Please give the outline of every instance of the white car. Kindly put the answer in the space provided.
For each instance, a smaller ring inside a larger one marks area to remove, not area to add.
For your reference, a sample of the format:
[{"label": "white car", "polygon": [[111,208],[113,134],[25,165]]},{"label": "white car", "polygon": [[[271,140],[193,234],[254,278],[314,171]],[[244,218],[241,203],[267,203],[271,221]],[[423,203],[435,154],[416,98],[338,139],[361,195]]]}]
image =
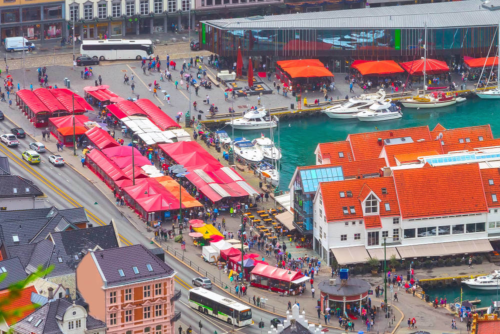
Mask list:
[{"label": "white car", "polygon": [[38,153],[42,153],[46,152],[46,149],[44,144],[39,142],[33,142],[29,144],[29,146],[30,148]]},{"label": "white car", "polygon": [[53,164],[55,166],[64,166],[65,163],[63,157],[59,155],[50,155],[49,158],[49,162]]},{"label": "white car", "polygon": [[14,134],[4,134],[0,136],[1,141],[10,147],[14,147],[19,145],[19,142],[17,138]]}]

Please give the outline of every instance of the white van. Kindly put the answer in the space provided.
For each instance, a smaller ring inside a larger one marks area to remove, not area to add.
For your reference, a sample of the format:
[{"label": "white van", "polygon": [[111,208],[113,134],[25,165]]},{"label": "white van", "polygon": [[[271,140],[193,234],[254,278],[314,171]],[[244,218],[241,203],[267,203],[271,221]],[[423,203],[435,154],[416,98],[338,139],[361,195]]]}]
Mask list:
[{"label": "white van", "polygon": [[208,262],[217,262],[219,255],[218,253],[213,247],[209,246],[203,246],[202,250],[202,254],[205,261]]},{"label": "white van", "polygon": [[[7,37],[9,38],[5,38],[5,50],[9,52],[19,51],[23,51],[23,45],[25,50],[30,51],[28,50],[33,50],[35,49],[35,45],[33,43],[22,37]],[[24,41],[24,45],[23,44],[23,39]]]}]

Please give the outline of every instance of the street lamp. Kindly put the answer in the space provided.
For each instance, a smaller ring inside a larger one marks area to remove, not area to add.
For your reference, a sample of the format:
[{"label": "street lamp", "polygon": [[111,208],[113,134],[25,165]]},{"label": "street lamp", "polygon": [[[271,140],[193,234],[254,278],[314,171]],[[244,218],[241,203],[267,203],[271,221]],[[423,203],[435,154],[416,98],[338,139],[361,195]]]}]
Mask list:
[{"label": "street lamp", "polygon": [[[189,173],[186,168],[182,165],[175,165],[171,167],[171,172],[175,174],[177,176],[176,177],[180,178],[184,177],[189,174]],[[182,222],[182,198],[181,200],[182,192],[182,188],[180,180],[179,181],[179,208],[180,214],[179,227]],[[182,234],[182,230],[179,228],[179,234]]]},{"label": "street lamp", "polygon": [[133,185],[135,185],[135,162],[134,158],[135,144],[137,144],[137,141],[132,140],[131,145],[132,143],[132,171]]}]

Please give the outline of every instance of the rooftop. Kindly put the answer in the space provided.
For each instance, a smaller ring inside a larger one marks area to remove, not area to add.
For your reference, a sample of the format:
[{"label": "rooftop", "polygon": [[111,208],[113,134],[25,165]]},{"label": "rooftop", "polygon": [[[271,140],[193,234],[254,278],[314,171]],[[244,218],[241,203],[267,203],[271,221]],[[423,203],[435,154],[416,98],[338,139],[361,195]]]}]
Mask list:
[{"label": "rooftop", "polygon": [[[385,153],[389,166],[396,166],[410,160],[416,160],[415,157],[418,158],[418,156],[425,156],[435,154],[443,154],[442,146],[439,141],[424,141],[418,142],[404,144],[394,145],[385,145],[381,154]],[[398,156],[397,162],[396,160],[396,156]]]},{"label": "rooftop", "polygon": [[[6,319],[5,320],[9,327],[21,319],[25,317],[34,312],[34,305],[31,300],[33,292],[35,295],[37,292],[34,286],[30,286],[22,290],[18,298],[14,298],[8,305],[5,305],[1,308],[7,312],[12,312],[17,310],[21,310],[18,315],[11,316]],[[4,291],[0,292],[0,302],[6,299],[9,295],[9,290]]]},{"label": "rooftop", "polygon": [[341,279],[336,279],[334,285],[330,285],[328,280],[319,283],[319,290],[330,295],[339,296],[344,296],[346,297],[351,296],[355,296],[359,298],[359,294],[360,295],[367,292],[371,288],[371,284],[361,279],[351,277],[347,280],[347,284],[343,285]]},{"label": "rooftop", "polygon": [[319,152],[323,160],[329,159],[331,164],[339,163],[343,163],[353,161],[351,148],[349,142],[345,141],[336,141],[338,142],[320,143],[318,146]]},{"label": "rooftop", "polygon": [[0,156],[0,176],[6,175],[10,175],[11,173],[10,168],[9,161],[8,157],[2,156]]},{"label": "rooftop", "polygon": [[7,259],[9,260],[0,261],[0,274],[6,273],[5,279],[0,282],[0,290],[4,290],[8,288],[12,284],[23,280],[27,278],[27,275],[25,271],[23,266],[18,258]]},{"label": "rooftop", "polygon": [[440,141],[444,143],[443,145],[447,145],[465,143],[478,142],[486,140],[494,140],[490,125],[486,125],[466,127],[463,128],[449,129],[444,128],[442,125],[438,124],[431,132],[431,136],[433,140],[440,138]]},{"label": "rooftop", "polygon": [[450,144],[442,146],[444,154],[445,153],[466,150],[470,151],[481,148],[498,147],[500,147],[500,139],[496,139],[486,140],[486,139],[483,141],[479,141],[460,143]]},{"label": "rooftop", "polygon": [[[0,172],[0,198],[25,197],[34,197],[43,196],[44,194],[33,182],[20,176],[16,175],[5,175]],[[1,170],[1,164],[0,167]]]}]

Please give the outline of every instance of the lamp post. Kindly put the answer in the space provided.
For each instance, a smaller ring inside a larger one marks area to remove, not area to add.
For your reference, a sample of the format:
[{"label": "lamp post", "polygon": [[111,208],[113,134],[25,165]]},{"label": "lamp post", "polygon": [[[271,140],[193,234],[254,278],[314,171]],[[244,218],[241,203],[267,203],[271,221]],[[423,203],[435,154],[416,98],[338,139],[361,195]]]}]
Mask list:
[{"label": "lamp post", "polygon": [[132,171],[133,185],[135,185],[135,160],[134,158],[135,144],[138,142],[133,140],[132,141]]},{"label": "lamp post", "polygon": [[386,237],[384,237],[384,303],[386,310],[386,315],[388,311],[387,302],[387,276],[386,257]]},{"label": "lamp post", "polygon": [[[184,177],[189,174],[189,173],[186,168],[182,165],[175,165],[171,167],[171,171],[176,175],[176,177],[180,178]],[[181,199],[182,189],[181,180],[179,180],[179,195],[180,193],[179,200],[179,209],[180,215],[179,226],[180,228],[180,224],[182,224],[182,197]],[[179,234],[182,234],[182,230],[179,228]]]},{"label": "lamp post", "polygon": [[[73,53],[73,66],[72,68],[74,71],[75,67],[75,46],[76,42],[75,35],[75,19],[76,13],[74,5],[76,1],[77,0],[74,0],[73,3],[72,11],[73,21],[73,30],[72,35]],[[71,13],[71,8],[70,11]],[[79,12],[79,9],[78,10]]]},{"label": "lamp post", "polygon": [[[72,94],[72,104],[73,122],[73,138],[74,156],[76,156],[77,155],[76,150],[76,123],[75,108],[74,104],[75,94]],[[24,37],[23,38],[24,40]]]},{"label": "lamp post", "polygon": [[243,217],[242,215],[241,230],[241,238],[240,236],[241,242],[241,281],[243,284],[244,280],[244,236],[245,226],[243,222]]}]

